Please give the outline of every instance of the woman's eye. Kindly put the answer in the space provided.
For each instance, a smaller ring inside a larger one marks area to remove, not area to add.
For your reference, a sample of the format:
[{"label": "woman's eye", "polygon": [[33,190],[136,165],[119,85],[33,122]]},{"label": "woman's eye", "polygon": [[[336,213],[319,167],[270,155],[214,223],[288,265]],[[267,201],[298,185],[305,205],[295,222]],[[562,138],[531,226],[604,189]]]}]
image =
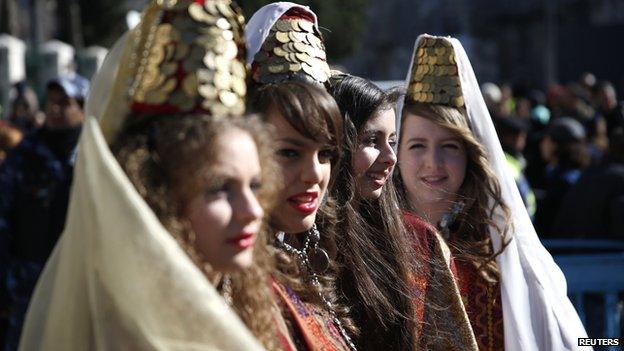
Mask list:
[{"label": "woman's eye", "polygon": [[391,147],[394,148],[396,147],[397,143],[398,143],[396,139],[390,139],[392,140],[388,140],[390,141],[388,142]]},{"label": "woman's eye", "polygon": [[327,149],[319,151],[318,156],[320,161],[323,162],[330,162],[332,161],[334,157],[334,153],[333,150],[329,149]]},{"label": "woman's eye", "polygon": [[454,150],[458,150],[460,149],[459,145],[458,145],[454,143],[446,143],[448,144],[444,144],[443,147],[449,149]]},{"label": "woman's eye", "polygon": [[372,136],[364,139],[363,144],[368,146],[373,145],[375,145],[377,142],[377,138],[378,137]]},{"label": "woman's eye", "polygon": [[421,143],[414,143],[416,144],[412,144],[409,148],[410,149],[420,149],[425,147],[425,145]]},{"label": "woman's eye", "polygon": [[278,156],[279,156],[287,158],[293,158],[298,156],[299,154],[296,150],[290,149],[280,149],[276,152]]},{"label": "woman's eye", "polygon": [[255,181],[250,184],[250,187],[251,189],[254,193],[259,191],[262,187],[262,183],[259,181]]},{"label": "woman's eye", "polygon": [[230,188],[229,184],[225,183],[223,183],[211,187],[205,190],[204,194],[209,197],[220,196],[225,196],[229,192]]}]

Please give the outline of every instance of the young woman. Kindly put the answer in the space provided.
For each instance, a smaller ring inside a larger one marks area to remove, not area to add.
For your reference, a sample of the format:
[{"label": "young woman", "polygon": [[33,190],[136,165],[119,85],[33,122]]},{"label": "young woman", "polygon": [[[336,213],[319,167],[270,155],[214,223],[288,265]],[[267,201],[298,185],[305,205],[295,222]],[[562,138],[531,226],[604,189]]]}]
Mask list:
[{"label": "young woman", "polygon": [[342,122],[338,108],[332,98],[325,90],[307,83],[285,82],[262,86],[256,91],[253,103],[254,108],[263,113],[276,138],[276,159],[283,186],[277,196],[274,209],[270,214],[270,223],[275,235],[270,240],[274,246],[279,268],[273,285],[276,293],[282,300],[283,313],[291,328],[290,334],[298,349],[322,350],[346,350],[350,348],[352,323],[337,301],[334,286],[336,271],[332,261],[335,254],[335,210],[333,202],[328,193],[340,159],[341,151]]},{"label": "young woman", "polygon": [[[399,165],[408,222],[425,221],[440,232],[426,237],[428,252],[423,253],[431,260],[443,255],[453,280],[436,280],[436,275],[432,276],[429,285],[446,285],[447,290],[461,294],[461,299],[456,299],[467,315],[476,345],[480,350],[525,349],[577,349],[576,339],[587,335],[566,295],[563,275],[538,240],[513,179],[506,167],[503,153],[466,54],[457,40],[423,35],[417,40],[412,67],[408,76],[408,90],[402,112],[399,154]],[[428,320],[437,319],[433,314]]]},{"label": "young woman", "polygon": [[[280,349],[278,332],[273,321],[275,310],[267,281],[271,267],[262,225],[272,187],[271,162],[273,152],[266,145],[263,130],[255,120],[237,117],[238,105],[244,105],[244,95],[218,86],[216,96],[206,97],[201,85],[216,86],[210,78],[216,70],[201,59],[216,52],[199,42],[186,43],[175,38],[195,37],[200,33],[229,38],[228,47],[237,48],[242,35],[242,25],[235,16],[218,16],[233,28],[235,41],[215,27],[197,22],[198,12],[210,10],[203,1],[192,1],[169,6],[155,2],[147,8],[138,27],[121,39],[111,52],[95,81],[87,103],[88,118],[81,138],[66,229],[48,262],[34,295],[21,341],[22,350],[202,349],[239,350]],[[228,86],[243,83],[246,78],[234,67],[242,67],[241,52],[235,51],[229,61]],[[237,10],[233,4],[211,4],[230,7],[232,14]],[[178,27],[181,22],[195,25]],[[245,325],[233,314],[238,312]]]},{"label": "young woman", "polygon": [[360,333],[357,344],[359,350],[377,350],[385,348],[395,350],[412,350],[415,346],[416,320],[412,300],[416,298],[409,276],[418,270],[413,261],[414,255],[409,249],[413,243],[407,237],[398,208],[398,203],[392,180],[392,173],[397,160],[394,149],[397,142],[395,106],[399,94],[388,94],[364,78],[343,74],[331,77],[331,92],[338,104],[345,121],[343,166],[340,170],[332,194],[335,198],[339,209],[338,216],[342,219],[339,225],[337,238],[338,252],[337,261],[342,268],[338,281],[339,286]]}]

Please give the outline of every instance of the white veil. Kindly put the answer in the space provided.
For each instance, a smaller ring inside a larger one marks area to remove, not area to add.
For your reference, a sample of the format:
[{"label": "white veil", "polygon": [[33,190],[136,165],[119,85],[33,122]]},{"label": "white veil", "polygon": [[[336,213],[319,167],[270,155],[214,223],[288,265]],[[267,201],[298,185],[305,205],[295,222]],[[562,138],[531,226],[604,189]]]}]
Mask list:
[{"label": "white veil", "polygon": [[247,44],[247,63],[252,64],[255,56],[261,48],[264,42],[270,33],[270,29],[274,26],[276,21],[285,13],[293,7],[297,7],[303,9],[314,17],[314,25],[318,28],[318,20],[316,15],[309,7],[290,2],[276,2],[264,6],[254,13],[248,22],[245,29],[245,37]]},{"label": "white veil", "polygon": [[50,258],[36,287],[27,315],[21,339],[20,350],[61,350],[65,351],[102,350],[262,350],[261,346],[160,222],[133,186],[110,151],[98,120],[107,113],[123,111],[126,100],[121,89],[114,89],[124,76],[120,75],[127,39],[131,35],[126,35],[115,45],[95,79],[86,107],[87,117],[79,144],[66,227]]},{"label": "white veil", "polygon": [[[503,200],[510,208],[512,215],[513,229],[510,242],[501,255],[496,258],[501,274],[501,291],[503,306],[505,349],[509,351],[544,350],[577,350],[577,339],[588,336],[573,306],[567,297],[565,277],[550,255],[540,242],[521,198],[513,177],[507,168],[507,164],[492,121],[480,91],[477,80],[467,55],[460,42],[453,38],[446,38],[452,45],[458,68],[458,72],[469,123],[474,135],[486,148],[491,166],[497,177],[501,187]],[[420,40],[431,36],[421,34],[416,41],[405,87],[409,87],[414,59]],[[499,250],[502,244],[499,235],[491,235],[494,249]]]}]

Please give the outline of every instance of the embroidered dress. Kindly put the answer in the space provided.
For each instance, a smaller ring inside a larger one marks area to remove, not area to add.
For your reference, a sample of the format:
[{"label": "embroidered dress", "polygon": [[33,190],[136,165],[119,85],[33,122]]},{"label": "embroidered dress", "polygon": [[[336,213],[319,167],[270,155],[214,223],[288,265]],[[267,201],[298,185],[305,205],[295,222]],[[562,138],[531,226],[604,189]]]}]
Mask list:
[{"label": "embroidered dress", "polygon": [[343,351],[351,350],[345,343],[337,326],[335,325],[330,316],[322,307],[302,301],[298,295],[290,288],[274,280],[271,284],[275,295],[282,310],[282,316],[284,317],[292,342],[299,351]]}]

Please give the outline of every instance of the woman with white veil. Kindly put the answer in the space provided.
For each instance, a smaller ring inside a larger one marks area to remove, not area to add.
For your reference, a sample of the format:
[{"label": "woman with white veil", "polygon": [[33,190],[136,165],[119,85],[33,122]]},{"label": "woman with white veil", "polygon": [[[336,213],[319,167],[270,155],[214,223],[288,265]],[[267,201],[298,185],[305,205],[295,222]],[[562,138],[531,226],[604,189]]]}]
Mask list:
[{"label": "woman with white veil", "polygon": [[95,79],[86,109],[88,116],[79,145],[67,225],[38,283],[28,312],[20,346],[21,350],[245,350],[278,349],[274,341],[279,339],[273,319],[273,307],[262,258],[264,239],[261,231],[264,192],[258,188],[261,181],[267,182],[266,165],[258,159],[273,152],[265,147],[253,120],[241,121],[245,101],[245,81],[243,19],[237,6],[228,0],[180,0],[176,1],[154,1],[145,10],[140,24],[117,42]]},{"label": "woman with white veil", "polygon": [[[577,339],[587,335],[566,294],[565,278],[537,237],[512,176],[506,166],[504,155],[469,60],[459,41],[453,38],[422,35],[417,39],[407,79],[407,92],[402,109],[398,168],[403,191],[407,222],[418,228],[429,226],[428,245],[423,250],[430,260],[442,257],[442,273],[432,275],[426,297],[435,304],[426,307],[425,319],[433,323],[439,319],[439,310],[428,308],[443,302],[452,307],[456,330],[449,328],[448,349],[565,350],[577,349]],[[424,343],[433,349],[437,341],[433,339]],[[435,297],[444,294],[446,301]]]}]

